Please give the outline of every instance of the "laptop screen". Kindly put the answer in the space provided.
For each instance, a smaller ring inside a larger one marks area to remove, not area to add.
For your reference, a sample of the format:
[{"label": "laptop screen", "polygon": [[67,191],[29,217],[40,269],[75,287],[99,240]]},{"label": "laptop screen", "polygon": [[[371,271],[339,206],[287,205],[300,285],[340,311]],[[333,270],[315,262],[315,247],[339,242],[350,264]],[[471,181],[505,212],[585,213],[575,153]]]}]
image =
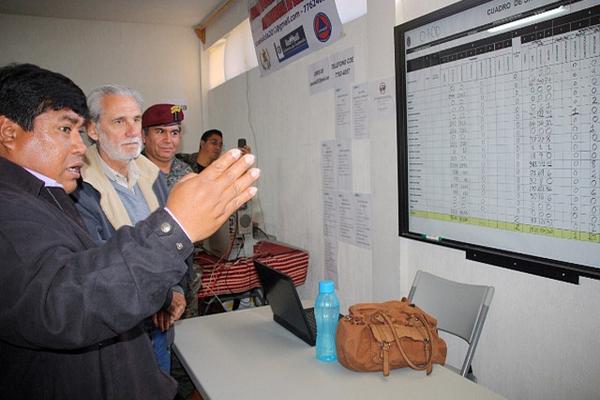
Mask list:
[{"label": "laptop screen", "polygon": [[283,273],[255,260],[254,263],[266,297],[272,309],[275,321],[276,321],[309,344],[314,345],[315,339],[314,334],[309,327],[306,318],[305,313],[293,282],[290,277]]}]

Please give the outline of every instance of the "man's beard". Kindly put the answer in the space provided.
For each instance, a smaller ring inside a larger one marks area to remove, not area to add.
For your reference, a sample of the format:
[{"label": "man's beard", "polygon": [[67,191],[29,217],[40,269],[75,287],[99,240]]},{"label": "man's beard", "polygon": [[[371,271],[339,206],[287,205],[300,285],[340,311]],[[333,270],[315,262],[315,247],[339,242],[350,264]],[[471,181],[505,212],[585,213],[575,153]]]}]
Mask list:
[{"label": "man's beard", "polygon": [[[139,157],[142,150],[142,142],[141,137],[128,138],[116,145],[113,144],[105,133],[98,127],[96,128],[100,137],[98,141],[100,147],[107,155],[111,160],[126,161],[130,161]],[[136,150],[125,151],[121,146],[127,143],[134,143],[138,145]]]}]

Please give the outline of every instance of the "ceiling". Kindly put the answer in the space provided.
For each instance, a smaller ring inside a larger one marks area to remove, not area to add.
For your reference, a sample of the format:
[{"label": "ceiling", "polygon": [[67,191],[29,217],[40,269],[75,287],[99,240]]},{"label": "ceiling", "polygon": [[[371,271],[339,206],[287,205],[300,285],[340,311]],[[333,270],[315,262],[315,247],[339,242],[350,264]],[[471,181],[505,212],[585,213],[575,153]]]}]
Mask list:
[{"label": "ceiling", "polygon": [[197,25],[219,5],[224,0],[0,0],[0,13],[86,20],[99,20],[106,21],[172,25],[187,27],[192,27]]}]

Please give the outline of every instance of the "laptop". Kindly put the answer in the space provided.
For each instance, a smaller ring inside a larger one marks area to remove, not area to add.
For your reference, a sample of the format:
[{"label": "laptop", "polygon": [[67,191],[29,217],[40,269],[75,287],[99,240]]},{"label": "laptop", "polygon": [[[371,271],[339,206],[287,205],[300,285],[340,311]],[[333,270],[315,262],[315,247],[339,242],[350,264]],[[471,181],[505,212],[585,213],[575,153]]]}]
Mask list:
[{"label": "laptop", "polygon": [[314,308],[304,309],[292,280],[289,276],[258,261],[254,260],[254,265],[263,288],[264,294],[273,312],[273,319],[278,323],[311,346],[315,346],[316,342],[316,324],[314,314]]}]

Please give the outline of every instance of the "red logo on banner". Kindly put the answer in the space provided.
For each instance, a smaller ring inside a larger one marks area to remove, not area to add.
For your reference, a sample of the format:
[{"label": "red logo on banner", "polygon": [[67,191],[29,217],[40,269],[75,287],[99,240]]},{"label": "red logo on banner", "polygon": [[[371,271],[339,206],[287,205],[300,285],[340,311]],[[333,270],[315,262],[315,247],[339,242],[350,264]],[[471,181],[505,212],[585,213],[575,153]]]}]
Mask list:
[{"label": "red logo on banner", "polygon": [[331,37],[332,31],[332,25],[330,20],[328,16],[323,13],[317,13],[314,18],[313,24],[313,28],[316,36],[318,40],[322,42],[326,42]]}]

